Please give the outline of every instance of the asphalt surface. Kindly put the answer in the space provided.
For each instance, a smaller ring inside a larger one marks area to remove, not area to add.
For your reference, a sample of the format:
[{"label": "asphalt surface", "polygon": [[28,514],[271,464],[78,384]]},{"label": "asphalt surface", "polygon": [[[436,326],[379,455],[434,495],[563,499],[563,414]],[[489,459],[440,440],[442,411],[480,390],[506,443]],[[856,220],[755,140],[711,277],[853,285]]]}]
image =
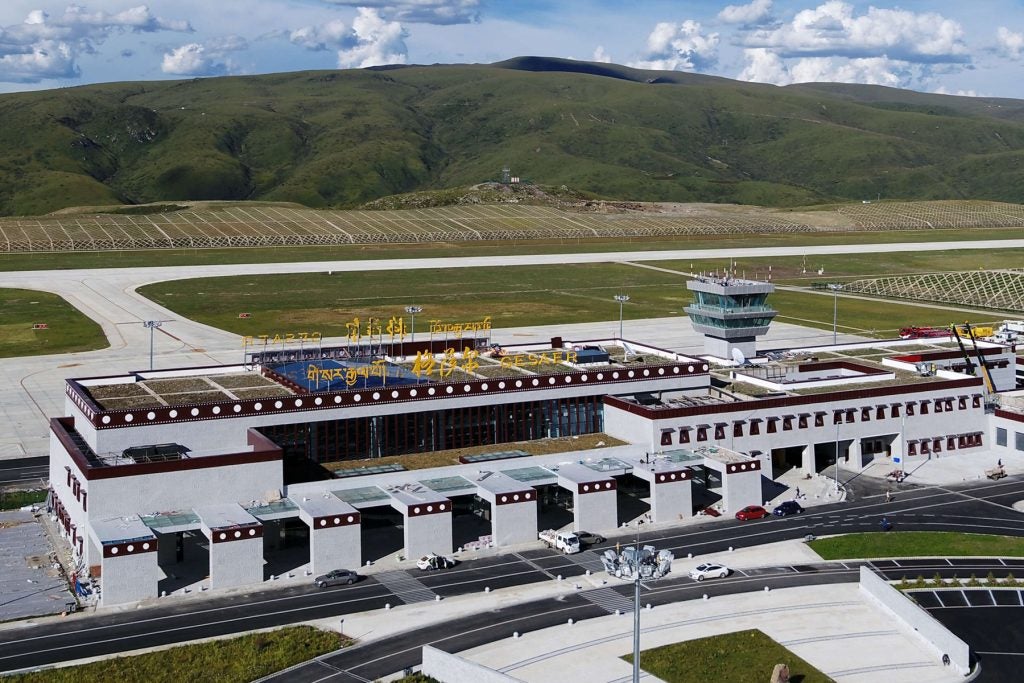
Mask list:
[{"label": "asphalt surface", "polygon": [[25,458],[0,460],[0,486],[23,484],[34,482],[47,481],[49,474],[47,456]]},{"label": "asphalt surface", "polygon": [[[426,588],[414,595],[390,588],[371,576],[354,585],[320,591],[309,585],[197,600],[171,601],[152,609],[72,616],[60,622],[0,630],[0,671],[16,670],[85,657],[110,654],[281,625],[342,616],[404,602],[481,592],[487,586],[493,589],[550,580],[559,574],[567,579],[599,566],[599,556],[591,551],[568,557],[545,548],[463,562],[453,569],[435,573],[407,572]],[[866,501],[813,508],[801,515],[742,523],[731,520],[641,534],[641,541],[672,550],[678,556],[706,554],[815,535],[877,530],[883,514],[900,530],[947,530],[1024,536],[1020,514],[1008,506],[1024,497],[1024,480],[1015,477],[966,489],[934,487],[903,491],[893,503]],[[619,602],[610,588],[594,597],[593,591],[481,613],[446,624],[441,637],[434,629],[423,629],[338,653],[308,666],[321,671],[315,678],[322,680],[325,666],[372,679],[419,663],[419,646],[429,643],[453,652],[526,630],[607,613]],[[859,562],[742,569],[728,579],[698,584],[685,577],[674,577],[644,586],[643,601],[660,604],[692,598],[706,591],[709,595],[801,585],[858,580]],[[913,560],[900,563],[877,562],[878,569],[889,578],[941,575],[1024,576],[1024,560]],[[292,670],[286,680],[303,680],[300,673]],[[626,585],[617,591],[625,598]],[[341,677],[332,680],[361,680]]]},{"label": "asphalt surface", "polygon": [[1024,654],[1021,650],[1020,626],[1024,617],[1024,592],[1017,590],[1002,590],[994,591],[982,588],[960,590],[915,591],[913,595],[932,615],[969,644],[972,654],[980,665],[980,675],[975,680],[984,683],[1002,683],[1021,679],[1021,665]]}]

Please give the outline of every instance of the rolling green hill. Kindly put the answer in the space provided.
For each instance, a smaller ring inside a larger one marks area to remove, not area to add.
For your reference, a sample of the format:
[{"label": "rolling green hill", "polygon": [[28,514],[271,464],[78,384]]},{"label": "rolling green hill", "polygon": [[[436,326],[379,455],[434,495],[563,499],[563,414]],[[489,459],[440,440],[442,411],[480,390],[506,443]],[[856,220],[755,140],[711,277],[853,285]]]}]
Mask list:
[{"label": "rolling green hill", "polygon": [[934,95],[870,86],[807,84],[783,88],[686,73],[641,71],[620,66],[541,58],[521,58],[491,65],[436,65],[102,85],[0,96],[0,215],[39,214],[70,206],[204,199],[253,199],[296,202],[313,207],[353,207],[391,194],[471,185],[498,177],[503,165],[529,181],[609,198],[643,201],[702,201],[787,206],[876,197],[912,199],[978,198],[1024,203],[1024,101]]}]

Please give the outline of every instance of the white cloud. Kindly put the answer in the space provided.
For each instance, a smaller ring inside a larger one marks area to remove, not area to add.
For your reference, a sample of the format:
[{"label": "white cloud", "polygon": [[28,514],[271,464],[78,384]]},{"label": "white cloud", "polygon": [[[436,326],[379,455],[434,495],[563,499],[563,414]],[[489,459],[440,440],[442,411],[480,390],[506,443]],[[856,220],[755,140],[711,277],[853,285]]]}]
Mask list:
[{"label": "white cloud", "polygon": [[142,5],[114,13],[101,11],[89,12],[85,6],[69,5],[62,14],[52,16],[40,9],[30,11],[22,23],[0,27],[0,82],[37,82],[44,79],[75,78],[81,74],[76,62],[78,55],[97,53],[97,47],[112,35],[125,32],[148,33],[164,31],[189,32],[193,30],[187,20],[170,20],[154,15],[147,6]]},{"label": "white cloud", "polygon": [[350,46],[352,39],[352,33],[344,22],[339,20],[332,20],[318,26],[308,26],[297,29],[290,33],[289,38],[292,43],[313,51],[336,49]]},{"label": "white cloud", "polygon": [[857,83],[898,87],[908,87],[921,81],[925,75],[919,66],[908,62],[880,57],[857,58],[829,57],[806,57],[787,61],[774,51],[763,48],[745,49],[746,66],[736,79],[741,80],[782,85],[797,83],[821,82]]},{"label": "white cloud", "polygon": [[379,0],[324,0],[332,4],[376,10],[377,15],[385,19],[415,23],[424,23],[446,25],[479,22],[480,0],[401,0],[397,1]]},{"label": "white cloud", "polygon": [[1020,33],[1012,31],[1006,27],[1000,26],[997,31],[997,38],[999,46],[999,51],[1005,56],[1015,60],[1020,59],[1024,56],[1024,33]]},{"label": "white cloud", "polygon": [[384,21],[376,10],[361,7],[352,24],[352,46],[338,50],[338,68],[362,68],[392,64],[406,64],[408,49],[403,39],[409,35],[400,23]]},{"label": "white cloud", "polygon": [[235,67],[227,57],[227,53],[249,49],[247,41],[240,36],[230,35],[211,39],[205,43],[191,43],[180,46],[163,55],[161,70],[164,74],[192,76],[215,76],[231,73]]},{"label": "white cloud", "polygon": [[592,62],[607,63],[611,63],[612,59],[610,55],[606,52],[603,46],[598,46],[594,51],[591,60]]},{"label": "white cloud", "polygon": [[657,70],[703,70],[711,67],[717,62],[718,33],[701,34],[701,23],[691,20],[687,20],[679,24],[668,22],[658,23],[647,39],[647,49],[641,60],[628,64],[637,68]]},{"label": "white cloud", "polygon": [[900,9],[869,7],[865,13],[856,15],[853,6],[841,0],[830,0],[815,8],[798,11],[791,22],[774,29],[755,31],[748,35],[745,42],[747,46],[770,48],[784,57],[843,56],[851,59],[877,57],[913,62],[930,63],[946,62],[961,63],[970,61],[963,39],[963,30],[959,23],[934,12],[917,13]]},{"label": "white cloud", "polygon": [[740,24],[744,26],[755,26],[763,23],[771,18],[772,0],[754,0],[747,5],[727,5],[718,15],[718,19],[726,23],[735,24]]},{"label": "white cloud", "polygon": [[964,90],[960,89],[952,91],[943,86],[939,86],[932,91],[936,94],[950,95],[968,97],[977,97],[984,96],[972,89]]}]

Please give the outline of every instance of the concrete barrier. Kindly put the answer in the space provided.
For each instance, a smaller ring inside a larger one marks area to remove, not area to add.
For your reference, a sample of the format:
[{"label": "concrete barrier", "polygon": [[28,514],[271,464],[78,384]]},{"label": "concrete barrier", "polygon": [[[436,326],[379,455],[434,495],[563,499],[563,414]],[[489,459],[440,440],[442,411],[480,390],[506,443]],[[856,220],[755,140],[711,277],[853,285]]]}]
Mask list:
[{"label": "concrete barrier", "polygon": [[521,683],[519,679],[514,678],[484,666],[432,647],[424,645],[422,649],[422,673],[432,677],[443,683]]},{"label": "concrete barrier", "polygon": [[860,590],[872,598],[884,609],[892,614],[918,635],[929,648],[935,650],[939,659],[944,654],[949,656],[950,665],[963,675],[967,675],[970,670],[970,656],[968,644],[950,631],[926,611],[901,592],[890,585],[882,578],[863,565],[860,569]]}]

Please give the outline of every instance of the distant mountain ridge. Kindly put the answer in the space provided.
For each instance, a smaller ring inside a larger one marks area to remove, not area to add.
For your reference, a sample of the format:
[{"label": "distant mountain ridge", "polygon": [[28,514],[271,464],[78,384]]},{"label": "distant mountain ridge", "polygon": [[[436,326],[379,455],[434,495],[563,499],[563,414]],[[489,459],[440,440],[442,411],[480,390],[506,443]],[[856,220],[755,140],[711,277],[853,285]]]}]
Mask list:
[{"label": "distant mountain ridge", "polygon": [[956,97],[861,85],[803,84],[783,88],[691,73],[647,71],[617,65],[538,57],[521,57],[490,65],[405,66],[186,80],[107,84],[0,96],[0,215],[39,214],[71,206],[209,199],[292,201],[312,207],[352,207],[397,193],[468,186],[498,178],[504,165],[526,180],[612,199],[719,202],[787,206],[860,199],[989,199],[1024,204],[1024,100]]}]

